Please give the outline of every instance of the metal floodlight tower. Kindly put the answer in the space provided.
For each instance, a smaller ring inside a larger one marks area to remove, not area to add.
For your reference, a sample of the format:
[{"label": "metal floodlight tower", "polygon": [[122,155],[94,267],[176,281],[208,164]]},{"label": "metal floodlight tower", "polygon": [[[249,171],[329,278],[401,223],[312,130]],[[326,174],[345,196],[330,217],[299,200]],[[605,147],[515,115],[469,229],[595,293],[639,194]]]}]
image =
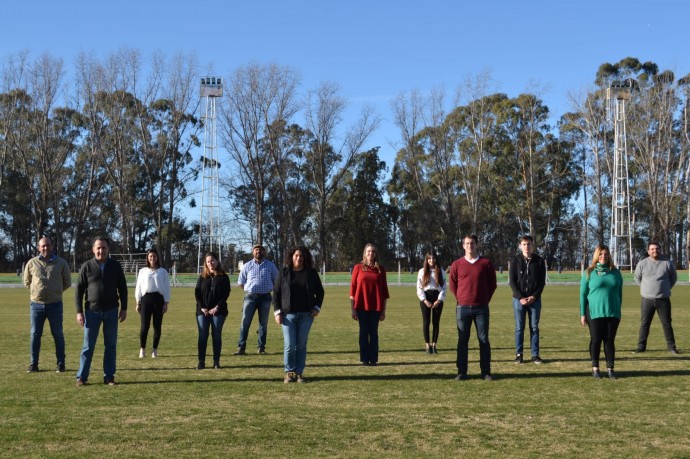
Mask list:
[{"label": "metal floodlight tower", "polygon": [[608,119],[613,121],[614,129],[614,165],[612,181],[613,188],[612,193],[612,206],[610,238],[610,256],[619,269],[628,268],[632,271],[633,258],[629,182],[628,161],[626,137],[625,110],[626,101],[631,99],[632,80],[614,81],[606,91]]},{"label": "metal floodlight tower", "polygon": [[215,251],[222,258],[220,226],[219,195],[219,165],[217,147],[216,99],[223,96],[222,78],[218,77],[201,77],[200,94],[202,100],[204,135],[202,163],[202,190],[200,212],[198,259],[198,275],[202,271],[204,263],[203,257],[206,251]]}]

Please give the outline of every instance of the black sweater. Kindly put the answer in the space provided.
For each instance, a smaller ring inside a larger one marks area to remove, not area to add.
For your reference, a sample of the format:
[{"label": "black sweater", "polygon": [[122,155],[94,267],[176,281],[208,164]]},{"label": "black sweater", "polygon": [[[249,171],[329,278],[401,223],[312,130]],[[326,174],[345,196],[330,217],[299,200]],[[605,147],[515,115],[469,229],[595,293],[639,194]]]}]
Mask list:
[{"label": "black sweater", "polygon": [[[283,315],[291,312],[291,284],[293,275],[293,271],[288,267],[283,267],[280,272],[274,289],[273,302],[275,311],[281,311]],[[307,309],[310,310],[317,306],[321,308],[324,296],[324,290],[318,272],[313,268],[306,269],[307,305]]]},{"label": "black sweater", "polygon": [[104,312],[118,307],[118,302],[122,310],[127,310],[128,302],[126,278],[119,262],[109,258],[105,261],[105,268],[101,271],[98,261],[94,258],[82,264],[79,272],[76,289],[76,313],[83,313],[84,309],[93,311]]},{"label": "black sweater", "polygon": [[196,315],[203,315],[202,308],[211,309],[218,306],[218,315],[228,315],[227,300],[230,294],[231,289],[229,277],[225,274],[221,274],[223,275],[206,277],[200,276],[198,279],[195,290],[196,306]]}]

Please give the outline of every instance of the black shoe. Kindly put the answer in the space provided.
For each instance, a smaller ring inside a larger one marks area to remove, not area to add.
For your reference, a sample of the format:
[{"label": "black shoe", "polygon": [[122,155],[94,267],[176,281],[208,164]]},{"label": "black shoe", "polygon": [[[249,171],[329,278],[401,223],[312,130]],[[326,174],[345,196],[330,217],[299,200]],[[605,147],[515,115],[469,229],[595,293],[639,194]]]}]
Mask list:
[{"label": "black shoe", "polygon": [[598,370],[592,370],[592,374],[593,378],[597,379],[601,379],[601,377],[600,370],[596,369]]},{"label": "black shoe", "polygon": [[61,363],[57,365],[56,371],[57,373],[61,373],[65,372],[66,368],[64,363]]},{"label": "black shoe", "polygon": [[516,364],[522,364],[523,362],[523,355],[521,354],[516,354],[514,362]]},{"label": "black shoe", "polygon": [[639,347],[633,352],[637,354],[640,353],[644,353],[646,350],[647,349],[643,347]]},{"label": "black shoe", "polygon": [[669,348],[669,353],[673,355],[677,355],[681,353],[675,348],[671,348],[670,350]]},{"label": "black shoe", "polygon": [[234,355],[245,355],[246,353],[245,348],[243,347],[238,347],[236,353],[235,351]]},{"label": "black shoe", "polygon": [[112,377],[104,379],[104,384],[111,386],[115,386],[116,384],[114,377]]},{"label": "black shoe", "polygon": [[257,350],[257,354],[261,355],[265,355],[266,353],[265,348],[258,348]]},{"label": "black shoe", "polygon": [[219,361],[215,361],[213,367],[216,371],[217,370],[221,369],[221,367],[219,363]]},{"label": "black shoe", "polygon": [[429,354],[433,354],[433,351],[431,347],[429,346],[428,345],[425,349],[425,353]]},{"label": "black shoe", "polygon": [[377,366],[377,362],[369,362],[369,366]]},{"label": "black shoe", "polygon": [[486,381],[492,381],[493,379],[493,378],[492,374],[488,373],[484,375],[483,375],[482,379]]},{"label": "black shoe", "polygon": [[616,376],[613,368],[608,368],[610,369],[607,369],[609,379],[614,380],[618,379],[617,378]]},{"label": "black shoe", "polygon": [[432,345],[432,348],[431,348],[433,352],[433,354],[438,354],[437,348],[436,345]]},{"label": "black shoe", "polygon": [[39,372],[39,368],[37,364],[30,364],[26,371],[27,371],[27,373]]},{"label": "black shoe", "polygon": [[203,362],[199,362],[197,366],[196,367],[197,370],[201,370],[205,369],[205,363]]},{"label": "black shoe", "polygon": [[532,357],[532,362],[536,364],[542,364],[543,362],[543,361],[539,356],[536,356]]},{"label": "black shoe", "polygon": [[469,379],[468,375],[466,374],[459,374],[455,377],[455,381],[464,381]]}]

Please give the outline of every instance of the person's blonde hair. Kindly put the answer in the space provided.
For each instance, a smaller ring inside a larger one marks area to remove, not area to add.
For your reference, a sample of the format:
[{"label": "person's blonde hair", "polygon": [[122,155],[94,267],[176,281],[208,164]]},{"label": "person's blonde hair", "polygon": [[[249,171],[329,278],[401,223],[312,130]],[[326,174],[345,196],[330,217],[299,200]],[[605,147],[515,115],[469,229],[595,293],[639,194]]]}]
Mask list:
[{"label": "person's blonde hair", "polygon": [[369,243],[364,247],[362,258],[362,268],[365,272],[367,270],[368,266],[366,258],[366,252],[368,248],[372,248],[373,249],[375,253],[374,264],[374,268],[379,269],[378,256],[378,250],[373,244]]},{"label": "person's blonde hair", "polygon": [[[205,278],[211,277],[213,275],[219,275],[226,274],[221,265],[219,258],[216,253],[212,252],[207,252],[204,256],[203,271],[201,276]],[[211,272],[207,265],[206,260],[209,256],[213,258],[218,262],[215,273]]]},{"label": "person's blonde hair", "polygon": [[598,262],[599,257],[604,250],[609,254],[607,266],[612,270],[616,268],[615,264],[612,259],[610,250],[609,250],[608,246],[604,245],[599,245],[595,249],[591,263],[587,269],[587,276],[588,278],[592,271],[596,269],[596,266]]}]

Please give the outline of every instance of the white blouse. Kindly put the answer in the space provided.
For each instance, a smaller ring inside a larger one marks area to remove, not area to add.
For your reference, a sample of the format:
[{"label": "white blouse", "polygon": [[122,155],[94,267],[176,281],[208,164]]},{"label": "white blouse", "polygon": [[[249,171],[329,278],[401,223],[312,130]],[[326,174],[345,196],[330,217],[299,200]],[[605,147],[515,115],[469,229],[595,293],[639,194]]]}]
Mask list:
[{"label": "white blouse", "polygon": [[139,270],[135,290],[135,299],[138,304],[146,293],[152,293],[157,292],[163,295],[165,304],[170,302],[170,282],[168,273],[164,268],[160,268],[153,270],[147,267],[145,267]]},{"label": "white blouse", "polygon": [[[444,301],[446,295],[447,285],[447,281],[444,280],[443,286],[439,286],[436,280],[435,270],[431,270],[430,275],[429,283],[423,286],[424,268],[419,270],[417,282],[417,295],[420,301],[424,301],[426,299],[424,291],[429,290],[438,290],[439,294],[438,301]],[[444,277],[442,269],[441,274],[442,278]]]}]

